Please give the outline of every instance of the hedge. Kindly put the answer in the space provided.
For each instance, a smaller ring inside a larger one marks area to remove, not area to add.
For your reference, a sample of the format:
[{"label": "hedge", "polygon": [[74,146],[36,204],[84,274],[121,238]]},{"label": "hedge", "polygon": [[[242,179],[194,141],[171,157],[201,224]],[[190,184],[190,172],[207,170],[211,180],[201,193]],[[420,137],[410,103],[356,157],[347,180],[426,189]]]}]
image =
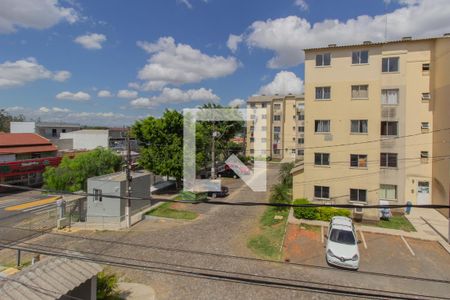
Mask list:
[{"label": "hedge", "polygon": [[[340,209],[332,207],[294,207],[294,216],[298,219],[318,220],[325,221],[329,221],[335,216],[341,216],[350,217],[351,213],[350,210],[344,209]],[[312,204],[306,199],[298,199],[293,202],[297,205]]]}]

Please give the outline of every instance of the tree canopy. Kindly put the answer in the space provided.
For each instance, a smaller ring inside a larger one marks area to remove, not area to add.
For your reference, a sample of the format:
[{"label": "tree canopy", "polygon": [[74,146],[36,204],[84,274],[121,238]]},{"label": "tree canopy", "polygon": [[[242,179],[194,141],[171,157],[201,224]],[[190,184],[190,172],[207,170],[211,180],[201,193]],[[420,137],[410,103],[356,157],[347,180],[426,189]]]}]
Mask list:
[{"label": "tree canopy", "polygon": [[22,115],[14,116],[10,114],[6,111],[4,109],[0,109],[0,132],[10,132],[10,122],[18,122],[25,121],[25,117]]},{"label": "tree canopy", "polygon": [[98,148],[89,152],[79,154],[72,159],[64,157],[58,167],[47,167],[43,175],[44,181],[44,187],[51,190],[75,192],[81,190],[86,190],[86,183],[88,178],[112,173],[120,170],[122,158],[108,149]]}]

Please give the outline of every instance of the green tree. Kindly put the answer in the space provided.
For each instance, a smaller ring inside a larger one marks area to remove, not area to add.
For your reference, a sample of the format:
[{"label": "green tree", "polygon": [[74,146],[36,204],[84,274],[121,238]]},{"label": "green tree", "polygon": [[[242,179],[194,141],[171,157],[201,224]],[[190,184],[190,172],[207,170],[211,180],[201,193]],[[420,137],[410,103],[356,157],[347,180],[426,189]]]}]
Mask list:
[{"label": "green tree", "polygon": [[25,117],[22,115],[14,116],[10,114],[3,109],[0,109],[0,132],[9,132],[10,130],[10,122],[20,122],[25,121]]},{"label": "green tree", "polygon": [[44,187],[51,190],[65,191],[69,191],[73,192],[81,190],[86,190],[86,183],[88,178],[102,175],[112,173],[119,170],[121,165],[121,158],[113,152],[109,150],[101,148],[94,149],[95,150],[77,155],[72,159],[64,157],[58,167],[47,167],[43,175],[44,181]]},{"label": "green tree", "polygon": [[146,169],[160,175],[175,177],[180,185],[183,171],[183,116],[178,112],[174,110],[166,110],[161,118],[156,118],[151,116],[134,124],[132,129],[133,133],[142,146],[140,154],[139,163]]},{"label": "green tree", "polygon": [[97,299],[100,300],[110,300],[121,299],[119,296],[118,283],[118,279],[116,275],[114,274],[107,274],[103,271],[98,274],[97,279]]},{"label": "green tree", "polygon": [[284,185],[288,187],[292,187],[292,177],[293,179],[291,172],[294,166],[294,162],[289,162],[291,163],[285,163],[281,164],[279,172],[279,176],[280,182]]},{"label": "green tree", "polygon": [[[277,184],[272,187],[269,202],[275,204],[288,204],[291,202],[291,198],[290,189],[285,185],[281,183],[280,183],[278,184]],[[274,209],[279,210],[284,210],[287,208],[285,207],[277,207]]]}]

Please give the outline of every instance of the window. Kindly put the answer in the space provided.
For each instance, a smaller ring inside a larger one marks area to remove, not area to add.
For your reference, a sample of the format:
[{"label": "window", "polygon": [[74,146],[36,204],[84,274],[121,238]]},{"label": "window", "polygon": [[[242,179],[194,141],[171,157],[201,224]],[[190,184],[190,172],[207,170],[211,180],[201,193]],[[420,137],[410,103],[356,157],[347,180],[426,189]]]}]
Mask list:
[{"label": "window", "polygon": [[367,155],[357,154],[351,154],[350,157],[350,165],[351,167],[362,168],[367,168]]},{"label": "window", "polygon": [[380,186],[379,199],[382,200],[397,200],[397,187],[396,185],[382,184]]},{"label": "window", "polygon": [[325,54],[320,54],[316,55],[316,66],[329,66],[331,63],[331,54],[329,53],[323,53]]},{"label": "window", "polygon": [[397,105],[399,102],[399,90],[397,89],[383,89],[382,92],[381,103],[387,105]]},{"label": "window", "polygon": [[428,63],[424,63],[426,64],[422,64],[422,71],[424,71],[425,72],[430,70],[430,64]]},{"label": "window", "polygon": [[255,108],[256,106],[257,105],[253,103],[251,104],[250,105],[251,108]]},{"label": "window", "polygon": [[302,149],[298,149],[297,151],[297,155],[304,155],[304,150]]},{"label": "window", "polygon": [[351,133],[368,133],[368,120],[351,120]]},{"label": "window", "polygon": [[262,103],[261,106],[262,108],[266,108],[267,106],[267,104],[266,103]]},{"label": "window", "polygon": [[41,156],[42,158],[41,153],[37,152],[35,153],[31,153],[31,157],[32,159],[37,158],[41,158]]},{"label": "window", "polygon": [[367,190],[361,189],[350,189],[350,201],[366,202],[367,200]]},{"label": "window", "polygon": [[352,99],[368,99],[368,85],[352,85]]},{"label": "window", "polygon": [[422,93],[422,101],[427,101],[431,100],[431,94],[427,92],[428,93]]},{"label": "window", "polygon": [[399,70],[399,57],[389,57],[387,58],[383,58],[382,61],[382,72],[398,72]]},{"label": "window", "polygon": [[298,132],[304,132],[304,126],[299,126],[298,128]]},{"label": "window", "polygon": [[281,127],[277,126],[274,127],[274,132],[278,132],[279,133],[281,131]]},{"label": "window", "polygon": [[94,201],[98,201],[101,202],[102,200],[102,190],[100,189],[95,189],[94,187],[93,191],[94,197]]},{"label": "window", "polygon": [[273,118],[274,121],[280,121],[281,119],[281,115],[274,115]]},{"label": "window", "polygon": [[277,104],[273,104],[273,106],[274,110],[278,110],[281,109],[281,104],[279,103],[275,103]]},{"label": "window", "polygon": [[298,103],[297,106],[298,111],[299,110],[303,110],[304,108],[304,103]]},{"label": "window", "polygon": [[420,156],[421,154],[421,159],[428,159],[429,153],[428,151],[421,151],[421,152]]},{"label": "window", "polygon": [[314,196],[315,198],[324,199],[328,199],[330,198],[329,191],[329,187],[327,186],[314,186]]},{"label": "window", "polygon": [[301,121],[305,120],[304,119],[304,114],[300,113],[297,114],[297,119]]},{"label": "window", "polygon": [[428,130],[429,128],[429,122],[421,122],[421,129],[424,130]]},{"label": "window", "polygon": [[382,121],[381,124],[381,135],[384,136],[397,136],[398,132],[398,122],[396,121]]},{"label": "window", "polygon": [[330,120],[315,120],[315,132],[318,133],[325,133],[330,132]]},{"label": "window", "polygon": [[304,144],[304,138],[298,138],[298,144]]},{"label": "window", "polygon": [[331,87],[316,87],[316,100],[329,100],[331,96]]},{"label": "window", "polygon": [[294,154],[296,153],[296,150],[295,149],[291,149],[291,153]]},{"label": "window", "polygon": [[57,137],[57,129],[52,129],[52,137]]},{"label": "window", "polygon": [[314,164],[320,166],[329,166],[330,164],[329,157],[330,159],[330,154],[328,153],[315,153],[314,156]]},{"label": "window", "polygon": [[254,131],[254,126],[250,126],[250,130],[253,131]]},{"label": "window", "polygon": [[397,153],[381,153],[380,156],[380,165],[381,167],[390,168],[397,168]]},{"label": "window", "polygon": [[66,129],[62,129],[62,133],[66,133]]},{"label": "window", "polygon": [[366,50],[362,51],[356,51],[352,52],[352,64],[367,64],[368,62],[368,51]]},{"label": "window", "polygon": [[251,137],[250,140],[251,143],[254,142],[254,137]]},{"label": "window", "polygon": [[280,137],[279,133],[274,133],[274,139],[277,143],[279,141]]},{"label": "window", "polygon": [[254,149],[250,149],[250,153],[253,154],[254,154]]}]

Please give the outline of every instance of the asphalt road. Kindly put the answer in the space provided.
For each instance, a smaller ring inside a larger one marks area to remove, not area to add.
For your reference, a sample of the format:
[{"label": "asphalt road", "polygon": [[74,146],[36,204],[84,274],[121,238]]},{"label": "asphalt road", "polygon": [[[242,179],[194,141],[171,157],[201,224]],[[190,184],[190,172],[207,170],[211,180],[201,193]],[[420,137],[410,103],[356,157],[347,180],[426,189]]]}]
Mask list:
[{"label": "asphalt road", "polygon": [[[115,263],[125,263],[134,268],[108,267],[129,281],[151,285],[155,291],[157,299],[339,299],[349,299],[349,294],[339,294],[339,291],[355,291],[359,293],[355,298],[363,298],[365,293],[403,297],[421,299],[428,295],[440,297],[450,297],[450,286],[445,276],[441,281],[417,279],[411,277],[422,277],[420,270],[408,277],[395,273],[391,275],[383,273],[381,266],[374,272],[352,272],[321,265],[309,266],[299,263],[270,262],[258,259],[246,246],[248,238],[256,232],[264,207],[216,206],[206,204],[186,205],[186,209],[197,211],[201,215],[196,220],[188,221],[161,219],[141,221],[129,231],[73,231],[69,233],[49,233],[22,244],[23,246],[62,252],[69,250],[73,254],[79,254],[98,259],[105,259]],[[232,202],[243,201],[267,201],[269,192],[254,193],[239,180],[224,179],[224,184],[230,188],[230,195],[223,200]],[[277,166],[271,164],[268,175],[268,182],[276,182]],[[439,274],[450,270],[444,261],[442,266],[433,265],[440,270],[434,278],[440,279]],[[386,255],[394,249],[385,249]],[[215,278],[205,278],[206,273]]]}]

